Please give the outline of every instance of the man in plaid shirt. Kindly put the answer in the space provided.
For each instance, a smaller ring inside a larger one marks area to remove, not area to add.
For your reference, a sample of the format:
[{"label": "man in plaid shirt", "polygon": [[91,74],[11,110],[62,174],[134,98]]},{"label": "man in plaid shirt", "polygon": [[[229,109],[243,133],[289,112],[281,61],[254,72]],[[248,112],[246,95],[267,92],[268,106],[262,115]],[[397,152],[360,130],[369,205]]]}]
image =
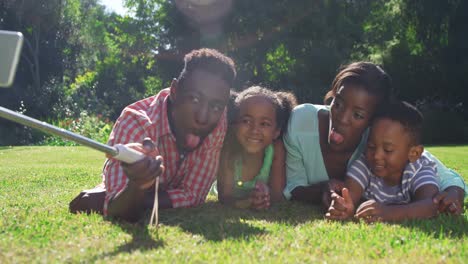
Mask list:
[{"label": "man in plaid shirt", "polygon": [[103,179],[106,189],[106,196],[104,204],[104,214],[132,221],[139,218],[142,211],[151,207],[153,203],[155,178],[159,177],[160,182],[158,196],[160,208],[192,207],[203,203],[216,176],[220,153],[227,127],[226,110],[231,88],[236,75],[234,61],[213,49],[200,49],[188,53],[184,59],[185,65],[178,79],[173,80],[170,87],[161,91],[156,95],[134,103],[126,107],[116,122],[109,139],[108,145],[146,142],[153,147],[148,148],[139,144],[133,145],[147,155],[144,159],[132,164],[127,164],[110,158],[103,169]]}]

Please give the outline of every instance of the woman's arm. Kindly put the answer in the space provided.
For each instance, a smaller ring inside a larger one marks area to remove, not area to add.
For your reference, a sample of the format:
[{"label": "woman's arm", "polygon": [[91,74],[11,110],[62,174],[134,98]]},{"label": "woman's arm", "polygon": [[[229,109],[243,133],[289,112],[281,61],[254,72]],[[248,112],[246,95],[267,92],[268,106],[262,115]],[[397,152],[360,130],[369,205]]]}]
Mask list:
[{"label": "woman's arm", "polygon": [[312,184],[309,183],[307,177],[307,172],[304,163],[302,149],[297,137],[294,133],[294,129],[290,122],[290,126],[287,133],[284,135],[283,140],[286,152],[286,185],[283,193],[286,199],[288,199],[314,204],[321,204],[322,190],[327,187],[327,181],[324,181]]},{"label": "woman's arm", "polygon": [[338,220],[344,220],[349,219],[353,217],[355,213],[355,209],[361,199],[364,190],[360,184],[354,179],[348,176],[345,181],[345,188],[343,188],[341,192],[341,196],[335,192],[332,192],[331,196],[332,198],[332,202],[325,216],[329,219]]},{"label": "woman's arm", "polygon": [[286,153],[284,145],[282,139],[279,139],[274,142],[274,155],[273,160],[270,171],[270,176],[268,185],[270,189],[270,196],[271,202],[278,202],[284,200],[283,191],[285,187],[286,181],[286,170],[285,165]]},{"label": "woman's arm", "polygon": [[438,211],[442,213],[442,212],[451,213],[449,214],[459,215],[463,213],[463,209],[465,190],[457,186],[449,186],[444,190],[436,195],[433,199],[433,203],[438,207]]},{"label": "woman's arm", "polygon": [[295,188],[291,191],[291,200],[294,200],[303,202],[317,205],[321,204],[322,200],[322,194],[327,185],[327,181],[326,181],[315,184],[312,184],[308,186],[299,186]]},{"label": "woman's arm", "polygon": [[425,150],[424,155],[428,157],[437,164],[437,176],[439,177],[440,187],[441,192],[434,197],[433,201],[438,207],[439,212],[445,212],[453,214],[461,214],[463,211],[464,198],[467,196],[467,192],[466,185],[461,176],[452,170],[448,168],[439,160],[433,155],[429,152]]}]

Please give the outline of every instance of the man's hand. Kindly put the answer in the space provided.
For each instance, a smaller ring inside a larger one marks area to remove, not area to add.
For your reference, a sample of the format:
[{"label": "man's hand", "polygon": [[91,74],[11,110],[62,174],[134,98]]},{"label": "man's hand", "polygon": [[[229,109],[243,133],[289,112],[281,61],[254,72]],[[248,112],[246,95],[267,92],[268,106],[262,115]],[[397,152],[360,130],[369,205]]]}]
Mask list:
[{"label": "man's hand", "polygon": [[121,162],[121,166],[129,181],[129,184],[132,184],[143,190],[151,187],[154,183],[157,177],[159,177],[164,172],[163,160],[154,144],[151,139],[145,137],[143,144],[135,143],[131,143],[126,145],[132,148],[145,154],[147,156],[141,160],[131,164]]},{"label": "man's hand", "polygon": [[265,183],[257,181],[255,187],[256,188],[252,191],[250,199],[251,199],[251,207],[255,209],[266,209],[270,207],[270,193],[269,188]]},{"label": "man's hand", "polygon": [[433,203],[438,206],[438,213],[449,213],[455,215],[460,215],[463,211],[463,206],[464,190],[458,187],[454,186],[450,187],[434,196]]},{"label": "man's hand", "polygon": [[326,219],[337,220],[345,220],[353,217],[355,208],[350,194],[348,188],[343,188],[341,192],[342,196],[332,190],[331,195],[331,203],[327,213],[325,215]]},{"label": "man's hand", "polygon": [[341,195],[341,191],[345,186],[343,181],[338,180],[334,179],[330,179],[329,181],[324,184],[322,191],[322,203],[324,210],[328,210],[332,202],[332,193],[337,193],[335,194]]},{"label": "man's hand", "polygon": [[367,222],[370,223],[370,222],[383,221],[388,220],[387,217],[388,209],[386,205],[377,202],[377,201],[373,200],[369,200],[364,202],[360,205],[356,211],[356,213],[355,217],[358,219],[362,219]]}]

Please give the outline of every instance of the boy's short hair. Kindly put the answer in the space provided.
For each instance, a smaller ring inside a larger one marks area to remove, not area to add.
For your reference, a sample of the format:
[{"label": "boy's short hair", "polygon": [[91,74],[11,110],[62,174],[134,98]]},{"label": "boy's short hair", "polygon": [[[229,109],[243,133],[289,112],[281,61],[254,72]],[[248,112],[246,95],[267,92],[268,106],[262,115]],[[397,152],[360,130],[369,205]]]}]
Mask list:
[{"label": "boy's short hair", "polygon": [[214,49],[202,48],[203,49],[194,50],[184,56],[184,67],[177,80],[179,84],[183,87],[184,80],[195,70],[203,70],[213,74],[219,76],[228,83],[231,88],[236,76],[235,64],[232,59]]},{"label": "boy's short hair", "polygon": [[423,126],[423,121],[424,119],[422,113],[415,107],[407,102],[403,101],[394,101],[387,104],[380,109],[377,113],[373,122],[379,119],[389,119],[397,122],[401,124],[406,132],[410,135],[411,142],[414,145],[420,145],[421,141]]}]

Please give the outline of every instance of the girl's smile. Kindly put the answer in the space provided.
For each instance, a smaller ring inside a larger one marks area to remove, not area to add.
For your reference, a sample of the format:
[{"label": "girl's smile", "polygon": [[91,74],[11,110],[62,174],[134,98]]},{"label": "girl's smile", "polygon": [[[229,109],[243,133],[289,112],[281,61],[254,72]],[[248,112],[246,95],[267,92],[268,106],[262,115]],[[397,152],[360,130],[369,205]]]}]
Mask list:
[{"label": "girl's smile", "polygon": [[243,101],[239,107],[239,115],[236,126],[236,136],[238,141],[242,146],[245,152],[250,153],[257,153],[262,151],[278,137],[280,131],[276,123],[276,110],[273,104],[267,99],[260,96],[254,96]]}]

